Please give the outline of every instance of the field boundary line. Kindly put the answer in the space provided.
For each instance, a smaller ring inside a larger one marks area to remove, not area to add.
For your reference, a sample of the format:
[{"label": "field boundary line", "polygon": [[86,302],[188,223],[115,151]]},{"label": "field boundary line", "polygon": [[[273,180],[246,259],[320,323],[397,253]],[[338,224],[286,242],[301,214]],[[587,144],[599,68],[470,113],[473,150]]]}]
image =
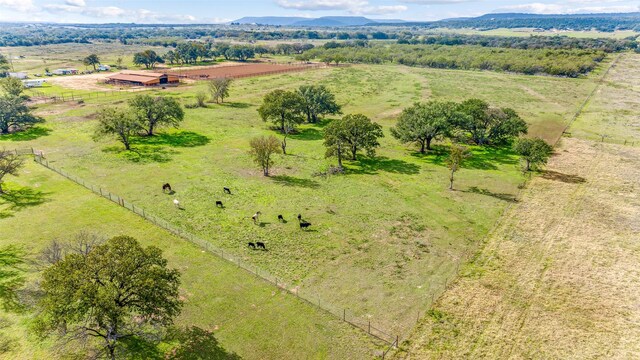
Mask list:
[{"label": "field boundary line", "polygon": [[[478,260],[486,248],[486,243],[503,223],[506,216],[513,206],[518,203],[532,178],[531,173],[519,187],[518,191],[515,196],[516,201],[508,204],[502,211],[499,217],[482,240],[482,246],[475,253],[470,256],[465,264]],[[613,60],[603,74],[597,81],[596,85],[589,95],[585,99],[578,108],[556,141],[554,142],[553,147],[556,148],[563,136],[575,121],[581,114],[604,81],[609,72],[615,65],[624,53],[620,53]],[[450,286],[459,279],[459,266],[464,263],[460,262],[452,280],[448,282],[443,290],[432,302],[429,307],[429,310],[432,310],[439,298],[443,296]],[[492,256],[486,259],[486,261],[491,260]],[[414,326],[410,331],[416,330]],[[625,145],[628,143],[625,140]]]},{"label": "field boundary line", "polygon": [[619,53],[609,65],[602,75],[598,80],[594,88],[581,105],[577,110],[565,127],[560,135],[553,145],[555,148],[562,138],[567,132],[576,120],[580,117],[590,101],[603,84],[606,77],[609,73],[611,69],[615,66],[623,54],[624,53]]},{"label": "field boundary line", "polygon": [[399,336],[386,331],[372,324],[370,320],[366,321],[350,314],[346,308],[340,308],[322,300],[317,294],[301,292],[299,286],[291,287],[281,278],[274,276],[255,265],[240,259],[241,255],[234,254],[216,247],[209,242],[190,233],[172,225],[163,219],[128,201],[123,198],[104,189],[86,182],[82,179],[50,164],[39,151],[26,150],[14,150],[16,154],[25,155],[33,155],[36,163],[89,190],[96,194],[121,206],[157,226],[193,244],[227,262],[273,285],[289,294],[342,321],[389,345],[389,349],[384,352],[383,356],[399,344]]}]

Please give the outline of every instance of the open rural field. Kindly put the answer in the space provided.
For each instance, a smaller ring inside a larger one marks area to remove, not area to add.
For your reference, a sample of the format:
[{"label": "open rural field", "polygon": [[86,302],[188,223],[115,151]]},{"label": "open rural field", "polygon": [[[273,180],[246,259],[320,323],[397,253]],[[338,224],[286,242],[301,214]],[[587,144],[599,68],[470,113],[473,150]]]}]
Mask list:
[{"label": "open rural field", "polygon": [[[30,161],[20,177],[11,179],[8,185],[11,196],[0,197],[0,246],[22,242],[34,260],[40,251],[54,239],[68,240],[83,231],[106,236],[130,235],[138,239],[144,246],[153,245],[161,248],[171,267],[179,269],[182,274],[182,296],[185,302],[185,307],[176,322],[177,326],[194,326],[213,331],[222,348],[230,353],[236,353],[244,359],[285,358],[309,359],[314,358],[348,358],[371,359],[376,353],[378,344],[363,333],[292,296],[279,291],[273,286],[217,258],[145,221],[132,213],[37,164]],[[0,317],[2,338],[12,339],[11,351],[2,355],[2,359],[49,359],[60,358],[62,349],[54,347],[48,342],[40,343],[28,330],[32,324],[32,314],[18,315],[2,313]],[[143,354],[145,359],[160,359],[168,344],[161,344],[158,348]],[[34,270],[29,276],[34,282],[40,274]],[[32,281],[27,288],[35,287]]]},{"label": "open rural field", "polygon": [[607,76],[605,81],[587,105],[579,121],[574,124],[571,130],[574,136],[594,140],[602,140],[604,135],[604,141],[621,144],[632,143],[636,146],[640,146],[640,94],[640,55],[632,54],[624,54]]},{"label": "open rural field", "polygon": [[[97,54],[103,64],[113,65],[120,56],[123,61],[123,65],[134,69],[133,60],[133,54],[140,51],[140,47],[123,45],[118,43],[95,43],[91,44],[62,44],[20,47],[0,47],[0,53],[5,54],[10,60],[15,71],[25,71],[32,75],[37,73],[44,74],[47,68],[51,71],[58,68],[76,68],[80,70],[88,70],[93,68],[85,66],[82,61],[85,57],[91,54]],[[165,48],[161,47],[148,46],[143,49],[153,50],[160,53],[166,52]]]},{"label": "open rural field", "polygon": [[[406,344],[408,359],[452,358],[569,359],[603,358],[631,359],[640,357],[639,329],[637,325],[640,319],[637,262],[640,251],[640,201],[637,193],[640,188],[640,148],[596,142],[589,134],[590,126],[597,127],[595,108],[589,107],[587,113],[575,121],[572,132],[573,138],[563,138],[556,154],[542,174],[531,181],[517,203],[512,206],[488,238],[484,249],[473,262],[463,268],[460,277],[443,295]],[[637,78],[636,55],[625,55],[606,81],[594,101],[605,101],[606,91],[615,86],[622,72],[629,79]],[[624,131],[626,124],[620,122],[611,124],[611,130]],[[628,107],[629,116],[638,115],[638,108]],[[600,115],[605,121],[607,111]]]},{"label": "open rural field", "polygon": [[[523,179],[516,155],[506,148],[475,148],[472,160],[458,175],[455,192],[447,191],[446,147],[439,146],[425,157],[390,137],[389,130],[403,108],[418,100],[441,99],[459,101],[476,96],[497,106],[513,107],[530,125],[530,134],[554,141],[595,85],[595,75],[577,79],[515,75],[486,72],[425,69],[387,65],[335,68],[234,81],[228,103],[203,109],[189,109],[181,130],[168,130],[153,139],[139,139],[133,152],[123,152],[116,142],[92,140],[96,110],[102,105],[123,103],[127,97],[41,106],[38,111],[48,122],[26,133],[2,138],[0,147],[42,149],[50,163],[110,191],[233,254],[264,269],[286,282],[286,286],[315,295],[354,316],[396,334],[405,335],[455,274],[456,268],[480,247],[484,238],[507,205],[512,203]],[[347,174],[325,178],[313,176],[335,161],[324,159],[321,130],[327,123],[304,125],[288,142],[290,155],[277,157],[273,176],[265,179],[247,155],[249,138],[263,134],[274,134],[255,112],[266,92],[279,88],[292,89],[304,84],[325,84],[334,92],[345,113],[363,113],[383,125],[385,136],[377,157],[347,163]],[[204,83],[158,91],[191,104],[195,93],[205,89]],[[265,241],[269,252],[253,252],[245,247],[248,241]],[[300,231],[295,218],[298,213],[313,224],[312,231]],[[160,186],[169,181],[177,192],[174,196],[163,195]],[[255,226],[249,218],[257,211],[262,211],[262,226]],[[171,202],[178,197],[185,211],[177,211]],[[226,209],[215,209],[214,201],[223,199]],[[223,195],[223,185],[232,188],[234,195]],[[276,216],[282,213],[289,223],[278,223]]]}]

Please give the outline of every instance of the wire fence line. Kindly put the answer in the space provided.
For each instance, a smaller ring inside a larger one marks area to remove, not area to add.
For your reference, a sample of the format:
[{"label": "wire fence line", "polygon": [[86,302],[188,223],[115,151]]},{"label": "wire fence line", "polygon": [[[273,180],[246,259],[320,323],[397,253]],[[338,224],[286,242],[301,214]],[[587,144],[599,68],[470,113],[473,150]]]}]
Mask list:
[{"label": "wire fence line", "polygon": [[29,91],[32,95],[31,97],[33,101],[45,103],[58,103],[76,101],[83,101],[91,99],[98,99],[120,97],[139,92],[141,90],[135,90],[119,89],[100,91],[88,92],[82,93],[66,92],[54,94],[47,94],[37,90],[29,89]]},{"label": "wire fence line", "polygon": [[173,225],[163,219],[128,201],[120,196],[92,184],[49,163],[39,151],[29,150],[15,150],[16,154],[25,155],[33,155],[35,162],[82,186],[98,195],[115,203],[131,211],[158,226],[181,238],[185,239],[212,254],[250,273],[255,276],[272,284],[278,289],[282,290],[365,332],[371,336],[386,343],[388,347],[383,354],[383,358],[393,349],[397,347],[401,336],[392,334],[373,323],[368,319],[364,319],[354,314],[347,309],[336,306],[322,299],[319,295],[307,290],[303,290],[298,286],[294,286],[283,279],[273,275],[257,266],[243,260],[238,255],[214,246],[209,242],[191,233]]}]

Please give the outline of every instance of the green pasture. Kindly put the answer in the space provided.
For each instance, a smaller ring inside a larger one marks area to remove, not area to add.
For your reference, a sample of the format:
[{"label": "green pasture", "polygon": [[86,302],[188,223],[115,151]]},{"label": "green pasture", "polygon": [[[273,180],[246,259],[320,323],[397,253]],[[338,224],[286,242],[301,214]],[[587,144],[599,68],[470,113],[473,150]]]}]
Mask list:
[{"label": "green pasture", "polygon": [[[341,67],[234,81],[228,104],[186,110],[186,119],[179,130],[168,129],[154,138],[137,138],[133,152],[124,152],[120,144],[110,140],[93,141],[94,113],[105,105],[123,105],[127,96],[116,99],[89,99],[83,104],[69,103],[39,106],[38,111],[48,122],[23,134],[0,138],[0,147],[15,148],[33,147],[44,152],[50,163],[123,197],[148,211],[281,278],[287,286],[316,296],[357,318],[399,335],[407,333],[454,275],[458,263],[474,253],[507,204],[514,201],[519,186],[524,180],[516,156],[507,148],[473,148],[474,155],[457,175],[455,191],[448,191],[447,144],[436,144],[435,151],[420,156],[411,145],[400,144],[388,133],[402,109],[419,100],[442,99],[458,101],[477,96],[495,105],[513,107],[530,125],[530,135],[554,141],[595,84],[592,77],[572,79],[487,72],[426,69],[382,65]],[[302,126],[289,140],[288,156],[277,155],[273,176],[265,179],[247,154],[250,137],[277,133],[259,119],[256,110],[264,94],[276,88],[293,89],[303,84],[326,84],[335,94],[345,113],[363,113],[384,126],[385,137],[376,157],[347,162],[347,174],[329,177],[315,176],[337,161],[323,158],[322,129],[330,119],[319,124]],[[205,90],[205,83],[155,91],[179,99],[185,104],[195,102],[194,93]],[[269,252],[250,251],[245,245],[250,241],[265,241]],[[297,213],[313,224],[310,231],[301,231],[297,224]],[[161,185],[168,181],[177,192],[174,196],[161,193]],[[257,211],[262,211],[261,225],[254,225],[250,218]],[[177,210],[171,202],[178,198],[185,210]],[[226,209],[215,209],[215,200],[223,201]],[[223,195],[222,187],[231,187],[233,195]],[[32,241],[25,235],[14,241]],[[281,213],[288,223],[276,221]]]},{"label": "green pasture", "polygon": [[[184,310],[176,322],[177,326],[196,326],[213,331],[225,351],[236,353],[245,359],[278,359],[372,358],[381,346],[365,334],[345,323],[307,304],[242,270],[158,228],[134,214],[29,160],[20,177],[9,179],[8,194],[0,196],[0,247],[10,244],[21,244],[33,258],[53,239],[69,240],[82,231],[107,236],[130,235],[141,241],[144,246],[153,245],[162,249],[171,266],[182,272],[182,297],[185,302]],[[20,315],[0,313],[0,334],[3,339],[11,339],[11,351],[0,355],[4,359],[36,359],[65,358],[50,341],[41,342],[28,331],[33,315],[29,313]],[[144,359],[163,359],[161,353],[169,345],[161,344],[160,348],[144,352]],[[34,268],[29,274],[31,290],[39,275]]]}]

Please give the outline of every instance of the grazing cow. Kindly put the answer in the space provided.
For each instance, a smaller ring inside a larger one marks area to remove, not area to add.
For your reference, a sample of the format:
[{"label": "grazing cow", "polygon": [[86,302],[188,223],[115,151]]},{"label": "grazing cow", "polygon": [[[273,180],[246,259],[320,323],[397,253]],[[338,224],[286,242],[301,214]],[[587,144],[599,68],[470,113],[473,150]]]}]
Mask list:
[{"label": "grazing cow", "polygon": [[224,193],[229,194],[231,194],[231,190],[227,187],[222,188],[224,189]]},{"label": "grazing cow", "polygon": [[305,221],[301,221],[303,222],[300,222],[300,228],[304,230],[305,229],[309,228],[311,225],[311,223]]},{"label": "grazing cow", "polygon": [[256,242],[257,248],[260,249],[260,248],[266,251],[266,247],[265,243],[261,242]]},{"label": "grazing cow", "polygon": [[261,214],[261,212],[260,211],[256,212],[252,217],[252,219],[255,225],[256,224],[259,222],[259,217]]},{"label": "grazing cow", "polygon": [[283,217],[283,215],[278,215],[278,219],[280,222],[284,222],[285,221]]},{"label": "grazing cow", "polygon": [[254,250],[256,249],[256,244],[252,243],[254,242],[249,242],[248,245],[248,247]]},{"label": "grazing cow", "polygon": [[302,215],[300,214],[299,213],[297,217],[299,221],[302,221]]},{"label": "grazing cow", "polygon": [[168,191],[170,194],[172,191],[172,189],[170,184],[169,183],[165,183],[162,188],[163,192],[163,193]]},{"label": "grazing cow", "polygon": [[224,208],[224,206],[222,202],[223,201],[216,201],[216,207],[223,208]]},{"label": "grazing cow", "polygon": [[173,203],[176,207],[176,208],[180,209],[181,207],[179,200],[175,199],[174,198]]}]

